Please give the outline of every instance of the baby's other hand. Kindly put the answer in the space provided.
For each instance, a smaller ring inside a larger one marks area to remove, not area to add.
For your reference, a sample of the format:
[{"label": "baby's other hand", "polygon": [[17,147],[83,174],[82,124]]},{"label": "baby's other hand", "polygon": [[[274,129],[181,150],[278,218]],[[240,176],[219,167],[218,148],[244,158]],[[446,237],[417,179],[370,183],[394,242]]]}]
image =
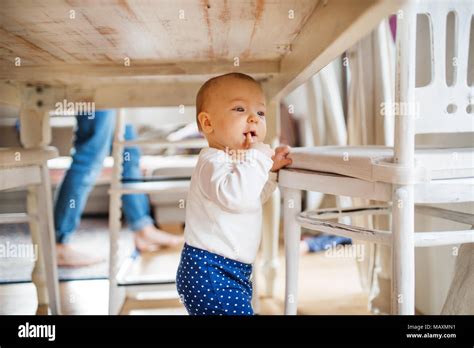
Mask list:
[{"label": "baby's other hand", "polygon": [[282,145],[284,146],[280,146],[275,149],[275,154],[272,158],[274,162],[273,166],[271,170],[273,172],[277,171],[282,168],[286,166],[291,164],[292,162],[291,158],[287,157],[290,152],[290,147],[286,145]]}]

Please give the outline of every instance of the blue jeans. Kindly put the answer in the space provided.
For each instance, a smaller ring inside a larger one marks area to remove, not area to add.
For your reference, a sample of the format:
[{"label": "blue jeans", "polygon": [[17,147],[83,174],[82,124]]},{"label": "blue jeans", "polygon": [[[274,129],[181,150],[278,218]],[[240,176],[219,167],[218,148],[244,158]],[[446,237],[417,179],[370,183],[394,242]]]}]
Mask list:
[{"label": "blue jeans", "polygon": [[[74,147],[71,166],[66,173],[55,197],[54,218],[56,233],[56,242],[61,243],[66,243],[72,234],[77,228],[89,194],[102,168],[104,159],[110,152],[115,126],[115,111],[111,110],[95,111],[95,117],[77,116],[77,128],[75,134]],[[150,211],[148,198],[145,194],[122,195],[123,211],[130,228],[135,231],[154,223],[150,215]],[[141,177],[139,161],[142,152],[136,147],[124,148],[123,178],[137,178]],[[125,140],[131,140],[137,137],[132,126],[127,125],[125,129]]]}]

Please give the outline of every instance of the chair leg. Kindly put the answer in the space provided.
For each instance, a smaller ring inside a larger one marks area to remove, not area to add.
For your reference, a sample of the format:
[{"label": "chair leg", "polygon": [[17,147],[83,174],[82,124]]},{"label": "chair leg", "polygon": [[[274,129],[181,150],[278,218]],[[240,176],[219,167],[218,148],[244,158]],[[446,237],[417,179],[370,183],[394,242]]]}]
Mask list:
[{"label": "chair leg", "polygon": [[39,246],[41,250],[45,273],[46,282],[48,291],[49,304],[52,314],[59,315],[61,311],[60,308],[60,297],[56,254],[55,241],[55,235],[50,181],[48,169],[45,163],[41,168],[42,184],[37,187],[37,209],[40,229],[39,230],[40,241]]},{"label": "chair leg", "polygon": [[[110,193],[109,210],[110,247],[109,260],[109,315],[115,315],[120,314],[121,309],[125,301],[126,295],[125,287],[118,286],[117,275],[120,269],[119,239],[119,235],[121,227],[121,208],[122,204],[121,197],[121,193],[116,190],[121,188],[121,182],[123,166],[123,145],[117,143],[113,145],[112,152],[114,163],[111,181],[111,186],[112,192]],[[119,110],[117,114],[114,136],[114,141],[123,141],[124,135],[124,118],[122,110]]]},{"label": "chair leg", "polygon": [[[40,238],[40,228],[38,218],[39,218],[37,206],[37,190],[36,186],[31,186],[28,188],[27,201],[27,212],[30,217],[29,227],[35,252],[35,262],[32,274],[32,281],[35,286],[37,294],[38,306],[37,314],[47,314],[47,309],[49,306],[49,301],[45,276],[44,261],[44,256],[42,250],[39,246],[41,245]],[[44,313],[44,308],[46,308],[46,313]]]},{"label": "chair leg", "polygon": [[283,209],[284,229],[285,246],[286,274],[285,307],[285,314],[290,315],[295,315],[297,311],[298,271],[299,259],[299,247],[301,235],[301,227],[296,221],[296,217],[301,211],[301,191],[296,189],[283,188],[283,195],[284,205]]},{"label": "chair leg", "polygon": [[109,220],[110,237],[109,274],[109,315],[115,315],[119,314],[125,300],[125,295],[126,295],[124,287],[118,287],[117,275],[120,269],[119,240],[119,235],[121,227],[121,195],[118,193],[110,193]]},{"label": "chair leg", "polygon": [[278,259],[279,230],[280,210],[280,194],[279,190],[275,190],[270,199],[265,204],[263,208],[262,244],[263,262],[262,269],[265,281],[264,296],[272,298],[274,296],[275,288],[275,283],[279,264]]},{"label": "chair leg", "polygon": [[414,199],[413,186],[409,185],[405,186],[398,186],[394,186],[393,196],[392,219],[392,314],[413,315],[415,306],[414,301],[415,272],[414,257],[415,253],[414,240]]}]

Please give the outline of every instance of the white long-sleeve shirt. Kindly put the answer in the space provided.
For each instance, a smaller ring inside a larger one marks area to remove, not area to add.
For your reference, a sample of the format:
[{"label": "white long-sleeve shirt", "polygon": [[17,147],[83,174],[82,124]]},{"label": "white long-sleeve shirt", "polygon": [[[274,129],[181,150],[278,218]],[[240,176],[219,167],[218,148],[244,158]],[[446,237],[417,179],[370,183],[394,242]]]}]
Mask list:
[{"label": "white long-sleeve shirt", "polygon": [[261,239],[262,215],[262,206],[269,198],[277,185],[275,173],[269,172],[273,164],[272,159],[260,151],[253,149],[244,152],[247,156],[237,161],[224,151],[213,148],[203,148],[200,153],[198,160],[192,176],[186,204],[186,210],[185,239],[187,244],[235,260],[246,263],[254,263]]}]

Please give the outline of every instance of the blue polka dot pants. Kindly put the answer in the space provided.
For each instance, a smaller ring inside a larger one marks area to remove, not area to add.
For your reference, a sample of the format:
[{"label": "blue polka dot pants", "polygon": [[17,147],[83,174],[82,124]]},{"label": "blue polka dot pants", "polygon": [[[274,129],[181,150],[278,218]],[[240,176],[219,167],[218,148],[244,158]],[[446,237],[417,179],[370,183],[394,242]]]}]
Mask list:
[{"label": "blue polka dot pants", "polygon": [[185,244],[178,269],[176,282],[179,295],[187,310],[190,315],[253,315],[253,311],[251,306],[252,290],[250,279],[252,269],[252,265],[237,261],[197,248]]}]

